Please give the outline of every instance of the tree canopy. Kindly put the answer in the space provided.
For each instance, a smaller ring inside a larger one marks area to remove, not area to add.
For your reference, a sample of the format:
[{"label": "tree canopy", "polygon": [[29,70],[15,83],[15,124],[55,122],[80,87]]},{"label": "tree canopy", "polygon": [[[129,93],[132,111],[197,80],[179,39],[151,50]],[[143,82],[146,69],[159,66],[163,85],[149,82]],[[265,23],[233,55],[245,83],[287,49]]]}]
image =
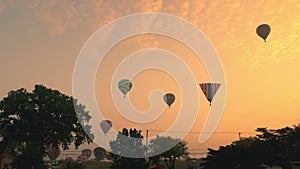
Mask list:
[{"label": "tree canopy", "polygon": [[[174,169],[176,160],[180,158],[187,157],[188,154],[186,142],[176,138],[166,137],[162,137],[158,136],[150,141],[148,148],[143,143],[143,138],[141,130],[133,129],[129,130],[125,128],[118,134],[117,139],[110,142],[111,152],[111,156],[113,159],[113,163],[111,167],[113,169],[139,169],[143,168],[145,169],[150,166],[155,166],[159,165],[161,159],[164,160],[165,165],[170,169]],[[165,148],[171,145],[176,145],[167,150]],[[137,139],[130,139],[135,138]]]},{"label": "tree canopy", "polygon": [[[22,165],[24,169],[31,168],[43,168],[43,158],[46,154],[46,146],[62,147],[64,149],[68,149],[72,142],[76,148],[84,143],[91,143],[93,138],[91,138],[87,135],[93,136],[89,133],[86,133],[82,128],[86,128],[88,132],[91,127],[88,123],[91,118],[88,111],[86,111],[84,106],[71,97],[61,93],[57,90],[53,90],[42,85],[35,85],[34,91],[30,92],[23,88],[14,91],[10,91],[7,96],[0,103],[0,137],[1,135],[0,143],[2,150],[10,153],[15,156],[14,166]],[[38,158],[34,160],[27,160],[28,157]],[[34,161],[34,163],[30,163],[29,161]],[[1,151],[0,153],[0,161],[1,159]]]},{"label": "tree canopy", "polygon": [[[111,156],[113,160],[113,165],[112,163],[111,169],[144,169],[148,168],[149,164],[146,160],[145,158],[130,158],[133,157],[138,156],[141,154],[145,154],[147,150],[145,145],[143,145],[142,141],[143,137],[140,130],[135,129],[131,129],[129,130],[125,128],[124,127],[122,131],[118,133],[116,140],[110,142],[111,152]],[[136,139],[131,139],[131,138],[135,138]]]},{"label": "tree canopy", "polygon": [[284,169],[292,169],[291,161],[300,161],[299,153],[300,155],[300,126],[295,126],[293,127],[287,127],[279,129],[275,129],[259,128],[256,131],[259,133],[254,137],[244,138],[229,145],[225,146],[221,146],[218,150],[208,149],[209,151],[207,157],[202,159],[205,161],[202,165],[204,169],[209,169],[220,168],[229,169],[233,168],[250,169],[266,168],[266,166],[279,166]]},{"label": "tree canopy", "polygon": [[[157,136],[156,138],[151,140],[150,143],[149,148],[150,146],[150,154],[152,153],[157,154],[154,152],[163,152],[150,158],[152,161],[156,161],[157,162],[161,159],[163,159],[168,169],[175,169],[175,163],[177,159],[184,158],[188,156],[188,150],[187,143],[177,138],[167,137],[163,137]],[[169,146],[166,145],[176,145],[170,149],[166,151],[164,151],[164,148]]]}]

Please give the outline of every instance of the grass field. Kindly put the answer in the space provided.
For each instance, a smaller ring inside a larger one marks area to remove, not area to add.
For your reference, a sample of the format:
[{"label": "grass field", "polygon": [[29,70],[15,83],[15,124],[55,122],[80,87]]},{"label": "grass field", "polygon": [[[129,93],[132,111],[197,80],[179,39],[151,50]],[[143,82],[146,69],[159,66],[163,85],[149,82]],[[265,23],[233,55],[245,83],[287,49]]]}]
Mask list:
[{"label": "grass field", "polygon": [[[111,165],[111,163],[105,162],[98,162],[92,161],[89,161],[81,163],[87,168],[85,169],[109,169],[109,168]],[[200,162],[200,160],[187,161],[185,160],[177,160],[176,162],[175,169],[186,169],[188,168],[188,164],[193,164],[197,166],[199,166]],[[160,163],[164,165],[164,162],[162,162]],[[62,169],[60,168],[58,167],[58,169]],[[165,168],[167,169],[166,166]]]}]

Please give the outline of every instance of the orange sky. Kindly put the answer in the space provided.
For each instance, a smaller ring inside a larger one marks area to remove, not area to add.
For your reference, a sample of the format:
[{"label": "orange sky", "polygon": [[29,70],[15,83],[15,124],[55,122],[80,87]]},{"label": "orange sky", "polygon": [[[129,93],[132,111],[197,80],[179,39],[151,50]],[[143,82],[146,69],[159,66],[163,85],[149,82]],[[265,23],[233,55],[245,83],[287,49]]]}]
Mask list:
[{"label": "orange sky", "polygon": [[[277,128],[299,123],[300,119],[299,105],[300,97],[300,81],[298,77],[300,70],[299,64],[300,46],[299,36],[300,32],[300,2],[296,0],[292,1],[239,1],[235,0],[217,1],[185,1],[179,0],[133,1],[122,1],[118,0],[108,1],[95,0],[89,1],[80,0],[76,1],[67,0],[63,1],[19,0],[0,0],[0,97],[5,97],[8,91],[22,87],[31,90],[36,83],[40,83],[68,94],[72,94],[72,79],[75,63],[81,49],[88,38],[103,25],[119,17],[138,12],[164,12],[184,18],[195,25],[204,32],[216,49],[222,62],[226,77],[226,98],[225,107],[222,119],[216,132],[236,132],[226,134],[216,133],[204,144],[198,145],[198,133],[190,133],[186,139],[192,147],[202,149],[227,144],[238,138],[237,132],[253,132],[258,127],[266,126],[272,128]],[[138,37],[132,37],[114,47],[106,57],[102,67],[104,71],[98,70],[96,84],[102,85],[100,78],[109,78],[109,72],[119,60],[115,56],[124,57],[135,50],[151,47],[160,47],[175,53],[187,62],[194,74],[197,82],[207,81],[207,74],[203,64],[178,42],[167,38],[153,35],[146,35]],[[141,88],[137,88],[130,93],[130,98],[138,109],[144,110],[149,107],[148,94],[154,88],[158,87],[166,90],[170,87],[176,91],[178,88],[171,77],[158,71],[150,70],[138,74],[133,80],[135,86],[144,86]],[[194,132],[200,131],[207,114],[209,107],[199,88],[199,96],[201,100],[198,118],[192,130]],[[174,112],[166,110],[155,125],[151,124],[139,127],[144,128],[168,127],[174,119],[169,114],[176,112],[179,106],[174,103]],[[272,29],[266,43],[256,35],[255,30],[260,23],[268,23]],[[99,106],[112,113],[114,109],[109,99],[103,104],[100,98],[107,97],[101,94],[108,91],[100,87],[96,91]],[[124,125],[133,127],[133,123],[124,121],[116,124],[115,129],[119,130]],[[155,76],[161,79],[155,83],[150,79]],[[119,121],[118,115],[111,117]],[[133,46],[138,42],[140,46]],[[118,51],[122,51],[121,55]]]}]

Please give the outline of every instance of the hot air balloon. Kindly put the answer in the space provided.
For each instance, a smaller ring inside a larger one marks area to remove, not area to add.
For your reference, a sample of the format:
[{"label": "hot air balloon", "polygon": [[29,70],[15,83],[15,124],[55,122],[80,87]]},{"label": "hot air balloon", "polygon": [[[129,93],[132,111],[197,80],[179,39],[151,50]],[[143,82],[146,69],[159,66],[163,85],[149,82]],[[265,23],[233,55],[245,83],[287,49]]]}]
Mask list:
[{"label": "hot air balloon", "polygon": [[132,86],[132,82],[130,80],[126,79],[123,79],[118,82],[118,87],[123,94],[124,96],[125,97],[127,93],[131,90]]},{"label": "hot air balloon", "polygon": [[91,156],[92,151],[89,149],[86,149],[82,150],[82,156],[86,157],[84,158],[87,159]]},{"label": "hot air balloon", "polygon": [[105,149],[101,147],[98,147],[94,149],[94,155],[96,159],[96,161],[99,161],[104,159],[106,152],[106,150]]},{"label": "hot air balloon", "polygon": [[221,84],[219,83],[201,83],[203,84],[199,84],[208,101],[210,102],[210,107],[211,105],[212,100],[215,95]]},{"label": "hot air balloon", "polygon": [[103,120],[102,122],[101,120],[100,126],[103,131],[105,134],[106,135],[108,131],[109,131],[112,126],[112,122],[109,120]]},{"label": "hot air balloon", "polygon": [[175,95],[171,93],[168,93],[164,95],[164,98],[163,98],[166,103],[169,107],[170,109],[170,107],[173,103],[175,100]]},{"label": "hot air balloon", "polygon": [[59,148],[60,147],[56,147],[51,144],[47,146],[46,149],[47,154],[50,160],[53,161],[59,156],[61,152]]},{"label": "hot air balloon", "polygon": [[86,157],[81,154],[78,156],[77,157],[77,161],[85,161],[86,159]]},{"label": "hot air balloon", "polygon": [[266,40],[271,30],[271,27],[267,24],[263,24],[259,25],[256,29],[256,32],[258,35],[259,36],[263,39],[264,39],[265,43],[266,41]]}]

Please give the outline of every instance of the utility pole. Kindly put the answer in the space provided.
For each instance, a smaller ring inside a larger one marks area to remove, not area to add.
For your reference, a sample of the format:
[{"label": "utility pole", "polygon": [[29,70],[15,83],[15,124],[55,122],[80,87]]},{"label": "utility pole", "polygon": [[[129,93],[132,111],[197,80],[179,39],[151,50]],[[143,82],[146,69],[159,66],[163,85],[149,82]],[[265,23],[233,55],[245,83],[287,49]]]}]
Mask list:
[{"label": "utility pole", "polygon": [[146,145],[148,148],[148,136],[149,130],[147,128],[146,133]]},{"label": "utility pole", "polygon": [[239,138],[240,141],[241,139],[241,134],[243,133],[239,132],[238,134]]},{"label": "utility pole", "polygon": [[148,150],[149,152],[148,143],[148,137],[149,131],[147,128],[146,133],[146,145],[147,149],[146,152],[145,156],[146,154],[145,159],[148,160]]}]

